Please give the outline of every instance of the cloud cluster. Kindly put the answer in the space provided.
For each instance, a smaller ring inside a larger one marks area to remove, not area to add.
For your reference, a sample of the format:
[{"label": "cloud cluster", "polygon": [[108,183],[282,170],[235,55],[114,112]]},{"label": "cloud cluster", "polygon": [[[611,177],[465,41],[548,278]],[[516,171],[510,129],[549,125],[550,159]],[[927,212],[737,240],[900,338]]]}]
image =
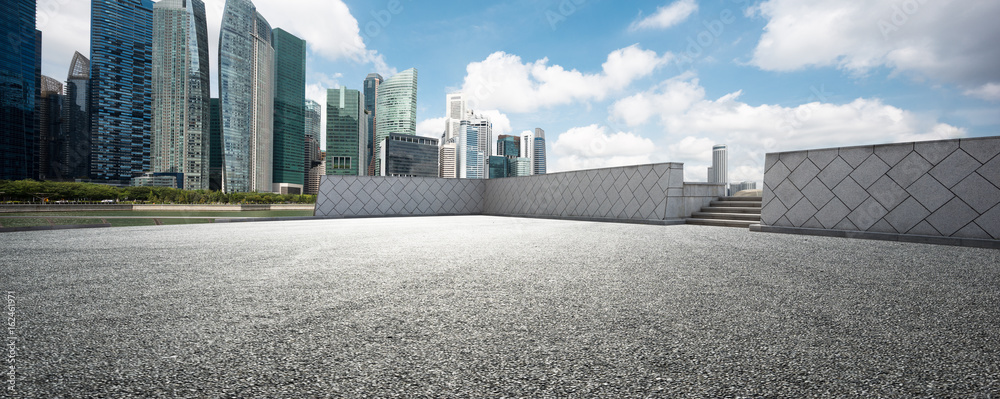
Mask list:
[{"label": "cloud cluster", "polygon": [[640,49],[638,44],[611,52],[608,56],[600,74],[586,74],[575,69],[568,70],[558,65],[548,65],[548,58],[526,63],[518,56],[502,52],[493,53],[483,61],[470,63],[467,67],[467,72],[462,90],[469,99],[470,107],[486,109],[498,109],[505,112],[526,113],[549,107],[581,101],[604,100],[612,93],[621,91],[634,81],[652,74],[655,69],[666,64],[673,57],[670,53],[660,56],[653,51]]},{"label": "cloud cluster", "polygon": [[648,29],[666,29],[679,24],[685,20],[691,15],[698,10],[698,4],[693,0],[680,0],[668,5],[658,8],[656,12],[648,17],[642,18],[634,22],[630,27],[632,31]]},{"label": "cloud cluster", "polygon": [[563,171],[589,169],[652,163],[653,155],[656,151],[656,147],[653,141],[630,132],[622,132],[610,133],[607,127],[596,125],[574,128],[561,134],[551,148],[555,161],[552,165],[551,171]]},{"label": "cloud cluster", "polygon": [[751,64],[769,71],[791,71],[811,67],[835,67],[861,75],[875,68],[884,67],[920,80],[926,79],[959,85],[970,90],[970,96],[1000,83],[1000,47],[995,45],[1000,39],[1000,24],[995,23],[996,16],[1000,14],[1000,2],[965,0],[855,0],[836,1],[815,0],[767,0],[751,11],[768,19],[767,24],[754,52]]}]

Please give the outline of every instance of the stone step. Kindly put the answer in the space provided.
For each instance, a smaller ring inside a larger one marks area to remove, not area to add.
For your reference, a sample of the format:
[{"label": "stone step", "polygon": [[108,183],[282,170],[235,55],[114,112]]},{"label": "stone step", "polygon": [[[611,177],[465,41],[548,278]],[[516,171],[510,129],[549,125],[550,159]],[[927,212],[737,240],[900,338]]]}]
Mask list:
[{"label": "stone step", "polygon": [[707,226],[726,227],[743,228],[748,229],[752,225],[761,223],[758,221],[732,220],[718,219],[704,219],[690,218],[685,220],[687,224]]},{"label": "stone step", "polygon": [[719,200],[722,201],[743,201],[758,202],[762,202],[764,198],[760,197],[720,197]]},{"label": "stone step", "polygon": [[755,214],[761,214],[761,208],[757,207],[714,207],[711,206],[707,207],[703,207],[700,212],[711,213],[732,213]]},{"label": "stone step", "polygon": [[762,202],[742,201],[712,201],[710,206],[715,207],[749,207],[762,208]]},{"label": "stone step", "polygon": [[693,213],[691,218],[696,219],[711,219],[734,220],[742,220],[760,222],[761,216],[760,214],[734,213],[718,213],[696,212]]}]

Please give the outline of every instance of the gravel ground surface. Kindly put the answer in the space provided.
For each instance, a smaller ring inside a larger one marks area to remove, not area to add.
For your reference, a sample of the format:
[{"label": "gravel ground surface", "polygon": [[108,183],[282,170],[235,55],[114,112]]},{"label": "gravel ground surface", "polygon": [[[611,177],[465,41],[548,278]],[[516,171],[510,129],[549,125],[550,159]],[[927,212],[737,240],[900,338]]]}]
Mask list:
[{"label": "gravel ground surface", "polygon": [[1000,397],[1000,251],[993,250],[755,233],[740,229],[682,226],[670,227],[470,216],[466,217],[277,222],[11,233],[0,236],[0,289],[13,298],[16,318],[15,391],[7,390],[8,348],[4,353],[0,396],[29,397],[750,397]]}]

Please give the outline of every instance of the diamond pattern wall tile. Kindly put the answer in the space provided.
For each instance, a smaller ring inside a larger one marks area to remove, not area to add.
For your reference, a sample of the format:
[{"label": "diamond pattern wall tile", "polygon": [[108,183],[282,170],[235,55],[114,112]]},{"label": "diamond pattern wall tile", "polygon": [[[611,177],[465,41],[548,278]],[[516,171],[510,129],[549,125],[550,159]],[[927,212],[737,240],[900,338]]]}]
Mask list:
[{"label": "diamond pattern wall tile", "polygon": [[962,150],[957,150],[941,162],[928,173],[935,178],[946,187],[950,188],[956,185],[982,166],[979,162]]},{"label": "diamond pattern wall tile", "polygon": [[926,160],[935,165],[943,160],[960,147],[960,140],[946,140],[944,141],[918,142],[914,144],[915,151],[925,158]]},{"label": "diamond pattern wall tile", "polygon": [[800,152],[789,152],[780,154],[780,160],[788,169],[793,170],[797,169],[801,162],[807,158],[807,153],[799,151]]},{"label": "diamond pattern wall tile", "polygon": [[818,211],[809,201],[800,201],[786,213],[786,216],[793,226],[797,227],[801,227],[816,215]]},{"label": "diamond pattern wall tile", "polygon": [[933,212],[945,204],[953,198],[954,194],[935,179],[929,175],[925,175],[906,190],[926,208]]},{"label": "diamond pattern wall tile", "polygon": [[990,240],[992,237],[975,223],[969,223],[966,227],[959,231],[954,234],[955,237],[963,238],[982,239]]},{"label": "diamond pattern wall tile", "polygon": [[856,231],[860,230],[857,226],[852,223],[848,218],[845,218],[836,226],[832,229],[837,230]]},{"label": "diamond pattern wall tile", "polygon": [[787,207],[792,207],[800,201],[804,197],[800,190],[797,189],[791,181],[787,180],[773,190],[778,200],[782,202]]},{"label": "diamond pattern wall tile", "polygon": [[944,235],[950,236],[958,231],[977,218],[980,215],[958,198],[954,198],[936,211],[926,219],[933,227]]},{"label": "diamond pattern wall tile", "polygon": [[912,152],[896,165],[887,174],[892,178],[903,188],[907,188],[933,168],[933,165],[916,152]]},{"label": "diamond pattern wall tile", "polygon": [[851,210],[838,199],[833,199],[817,213],[815,217],[825,228],[830,229],[834,228],[850,214]]},{"label": "diamond pattern wall tile", "polygon": [[868,199],[870,197],[866,190],[849,178],[844,180],[841,184],[834,188],[833,191],[840,200],[851,209],[855,209]]},{"label": "diamond pattern wall tile", "polygon": [[[823,170],[819,175],[819,179],[829,188],[833,188],[839,185],[843,180],[849,176],[853,169],[848,163],[838,156],[827,166]],[[765,175],[765,180],[767,179],[767,175]]]},{"label": "diamond pattern wall tile", "polygon": [[765,174],[764,181],[765,187],[765,191],[773,190],[779,186],[792,172],[779,160],[774,166],[772,166],[769,172]]},{"label": "diamond pattern wall tile", "polygon": [[1000,206],[996,206],[979,217],[974,221],[978,226],[988,233],[995,239],[1000,240]]},{"label": "diamond pattern wall tile", "polygon": [[808,159],[804,159],[794,171],[790,175],[788,179],[798,188],[802,189],[814,179],[822,171]]},{"label": "diamond pattern wall tile", "polygon": [[997,156],[1000,152],[1000,138],[996,137],[992,137],[988,138],[960,139],[960,148],[975,158],[981,163],[985,163]]},{"label": "diamond pattern wall tile", "polygon": [[873,154],[873,146],[864,146],[860,147],[840,148],[839,153],[840,157],[846,161],[852,168],[857,168]]},{"label": "diamond pattern wall tile", "polygon": [[877,156],[872,156],[855,169],[850,176],[862,187],[867,189],[890,170],[890,167]]},{"label": "diamond pattern wall tile", "polygon": [[891,167],[897,164],[912,152],[914,148],[913,143],[908,143],[904,144],[881,145],[874,147],[874,154],[877,156],[884,162]]},{"label": "diamond pattern wall tile", "polygon": [[980,175],[978,173],[974,173],[952,188],[952,192],[954,193],[967,204],[980,214],[984,213],[995,206],[1000,202],[1000,190]]},{"label": "diamond pattern wall tile", "polygon": [[998,187],[1000,187],[1000,156],[993,159],[982,166],[977,172],[978,173],[993,184]]},{"label": "diamond pattern wall tile", "polygon": [[897,231],[905,233],[911,230],[927,218],[931,213],[924,208],[920,203],[911,197],[907,199],[894,209],[885,217],[886,221],[892,225]]},{"label": "diamond pattern wall tile", "polygon": [[934,236],[939,236],[943,235],[939,232],[925,220],[920,223],[912,229],[907,232],[907,234],[917,235]]},{"label": "diamond pattern wall tile", "polygon": [[868,192],[886,208],[892,210],[910,196],[906,191],[887,176],[883,175],[880,179],[869,188]]},{"label": "diamond pattern wall tile", "polygon": [[764,225],[773,226],[788,212],[788,208],[783,205],[780,200],[771,201],[771,202],[762,209],[762,222]]},{"label": "diamond pattern wall tile", "polygon": [[826,168],[832,161],[838,157],[839,150],[835,149],[827,149],[823,150],[816,150],[808,151],[808,159],[821,169]]},{"label": "diamond pattern wall tile", "polygon": [[896,234],[899,232],[895,228],[883,219],[868,229],[869,232],[886,233]]},{"label": "diamond pattern wall tile", "polygon": [[869,198],[850,214],[847,218],[862,231],[866,231],[888,214],[888,211],[883,207],[873,198]]},{"label": "diamond pattern wall tile", "polygon": [[770,154],[766,154],[765,159],[765,173],[770,172],[770,170],[778,161],[780,157],[780,154],[772,153]]}]

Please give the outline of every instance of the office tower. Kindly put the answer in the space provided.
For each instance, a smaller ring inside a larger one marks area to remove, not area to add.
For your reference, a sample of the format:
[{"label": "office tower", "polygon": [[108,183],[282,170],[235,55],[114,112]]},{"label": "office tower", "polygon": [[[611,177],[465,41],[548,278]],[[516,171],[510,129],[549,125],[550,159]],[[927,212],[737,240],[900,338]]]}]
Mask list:
[{"label": "office tower", "polygon": [[470,124],[470,121],[461,121],[460,125],[457,158],[457,163],[460,169],[459,174],[460,178],[467,179],[486,179],[488,175],[487,153],[480,148],[480,129]]},{"label": "office tower", "polygon": [[520,157],[520,142],[521,138],[518,136],[502,135],[498,137],[497,144],[497,155],[507,157]]},{"label": "office tower", "polygon": [[76,51],[71,62],[64,90],[64,103],[62,107],[62,118],[61,129],[53,140],[50,161],[51,165],[49,179],[62,180],[87,179],[90,174],[90,156],[91,152],[90,127],[90,89],[90,64],[89,59]]},{"label": "office tower", "polygon": [[391,133],[386,137],[386,141],[380,147],[382,152],[380,158],[384,160],[380,172],[380,176],[405,177],[438,177],[439,166],[438,161],[438,139],[424,137],[420,136]]},{"label": "office tower", "polygon": [[37,63],[36,0],[4,1],[4,9],[0,16],[0,36],[5,42],[0,48],[0,100],[0,163],[0,180],[17,180],[35,178],[37,174],[35,155],[37,148],[36,116],[35,112],[38,89]]},{"label": "office tower", "polygon": [[367,135],[367,122],[365,116],[363,92],[356,90],[349,90],[342,86],[338,89],[329,89],[327,100],[327,159],[326,175],[362,176],[366,174],[362,164],[365,152],[365,142]]},{"label": "office tower", "polygon": [[467,109],[467,105],[464,99],[464,93],[454,93],[446,95],[446,108],[445,131],[444,138],[449,139],[457,136],[459,133],[460,122],[463,120],[468,120]]},{"label": "office tower", "polygon": [[529,158],[521,157],[514,158],[508,158],[508,177],[525,177],[531,175],[531,161]]},{"label": "office tower", "polygon": [[53,161],[57,155],[62,122],[62,107],[64,102],[63,89],[63,84],[53,78],[43,75],[40,80],[40,94],[37,100],[36,108],[39,120],[38,131],[37,168],[38,180],[47,180],[56,175],[57,163]]},{"label": "office tower", "polygon": [[275,65],[275,85],[273,147],[273,166],[272,179],[274,186],[272,191],[284,194],[300,194],[304,191],[305,179],[303,165],[305,161],[303,156],[302,145],[305,134],[305,85],[306,63],[306,42],[282,29],[278,28],[273,31]]},{"label": "office tower", "polygon": [[457,154],[457,137],[449,140],[440,147],[439,157],[440,169],[439,177],[454,179],[459,177],[458,173],[459,169],[457,163],[458,159]]},{"label": "office tower", "polygon": [[717,145],[713,147],[713,157],[712,174],[709,180],[710,183],[722,183],[728,185],[728,147],[725,145]]},{"label": "office tower", "polygon": [[482,174],[483,178],[488,178],[489,172],[488,157],[493,153],[492,149],[493,141],[493,126],[491,121],[488,116],[477,114],[473,111],[469,111],[467,115],[469,125],[477,130],[477,150],[483,153]]},{"label": "office tower", "polygon": [[521,134],[521,157],[528,159],[528,175],[533,174],[534,169],[533,165],[534,149],[535,146],[534,133],[530,131],[526,131]]},{"label": "office tower", "polygon": [[380,157],[381,151],[380,145],[384,143],[386,137],[391,133],[416,135],[416,118],[418,73],[416,69],[409,69],[387,79],[379,85],[377,92],[376,106],[377,116],[376,120],[375,171],[382,170]]},{"label": "office tower", "polygon": [[532,175],[542,175],[546,174],[546,142],[544,129],[536,128],[535,131],[532,153]]},{"label": "office tower", "polygon": [[319,165],[313,168],[313,170],[310,174],[310,186],[315,187],[317,194],[321,183],[321,178],[326,175],[326,152],[321,150],[320,155],[321,161]]},{"label": "office tower", "polygon": [[228,192],[266,192],[272,190],[272,164],[274,100],[274,54],[272,29],[265,18],[259,14],[250,0],[227,0],[222,21],[219,50],[219,88],[223,145],[223,191]]},{"label": "office tower", "polygon": [[208,38],[204,2],[200,0],[161,0],[153,6],[152,100],[151,163],[153,173],[180,174],[182,181],[177,184],[191,190],[209,189],[210,173],[210,82]]},{"label": "office tower", "polygon": [[505,178],[509,176],[508,169],[508,158],[504,156],[489,156],[489,178],[492,179]]},{"label": "office tower", "polygon": [[710,183],[712,183],[715,177],[714,176],[714,172],[713,167],[708,167],[707,170],[707,176],[708,174],[707,181]]},{"label": "office tower", "polygon": [[745,181],[740,183],[733,183],[731,186],[731,194],[735,194],[741,191],[752,190],[756,190],[757,186],[756,182]]},{"label": "office tower", "polygon": [[367,114],[367,127],[368,131],[365,142],[365,158],[363,162],[364,167],[367,169],[366,174],[370,176],[376,174],[374,169],[376,130],[378,90],[384,79],[380,74],[374,73],[370,73],[366,78],[364,82],[365,110]]},{"label": "office tower", "polygon": [[316,168],[322,161],[320,144],[322,124],[321,118],[322,114],[322,109],[320,104],[312,100],[307,99],[304,103],[305,117],[304,157],[303,172],[305,183],[304,194],[314,195],[318,194],[318,185],[313,184],[314,180],[319,181],[312,175],[317,172]]},{"label": "office tower", "polygon": [[153,2],[149,0],[93,0],[91,15],[91,77],[90,81],[91,97],[91,179],[110,183],[127,184],[130,179],[150,170],[151,146],[153,23]]},{"label": "office tower", "polygon": [[210,98],[210,112],[209,133],[210,138],[209,173],[209,189],[213,191],[221,191],[223,183],[223,176],[224,156],[221,121],[221,101],[217,98]]}]

